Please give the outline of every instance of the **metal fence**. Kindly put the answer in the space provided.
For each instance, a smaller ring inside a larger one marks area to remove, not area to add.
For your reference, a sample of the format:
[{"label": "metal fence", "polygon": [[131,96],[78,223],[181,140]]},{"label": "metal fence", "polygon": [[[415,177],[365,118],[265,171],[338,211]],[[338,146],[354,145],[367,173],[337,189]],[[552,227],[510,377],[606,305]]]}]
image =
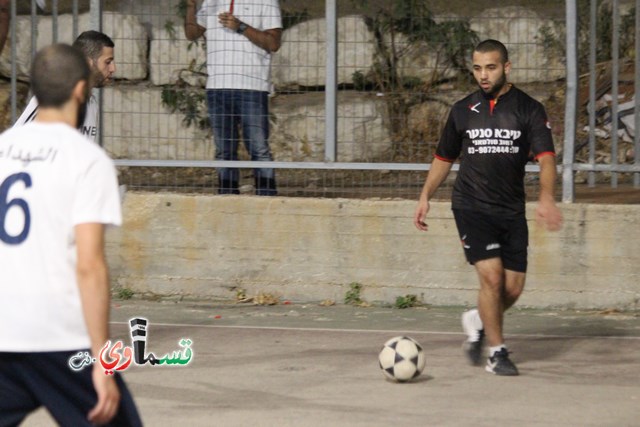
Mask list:
[{"label": "metal fence", "polygon": [[[481,0],[471,3],[460,0],[427,2],[431,11],[414,10],[409,18],[393,8],[393,2],[379,0],[338,2],[334,0],[304,5],[299,2],[280,0],[285,28],[282,48],[273,56],[272,77],[274,85],[271,101],[271,143],[281,196],[417,198],[450,106],[475,87],[465,66],[465,52],[451,53],[451,49],[478,38],[499,38],[509,47],[514,69],[510,79],[545,104],[554,124],[554,134],[561,161],[563,201],[574,201],[576,183],[592,186],[640,185],[640,153],[635,102],[638,87],[638,26],[640,1],[566,0],[564,5],[552,0],[542,0],[527,7],[496,7],[494,2]],[[0,61],[0,72],[11,82],[11,124],[26,101],[28,59],[37,48],[54,41],[71,42],[80,30],[99,29],[110,35],[116,43],[117,83],[102,90],[101,144],[116,159],[122,183],[136,189],[214,192],[217,184],[216,167],[243,167],[241,192],[252,193],[252,168],[257,167],[244,153],[237,162],[215,161],[212,137],[204,113],[201,66],[205,61],[202,46],[185,40],[177,0],[100,1],[82,0],[32,2],[12,0],[10,42]],[[537,165],[527,165],[527,183],[535,194]],[[192,104],[166,103],[170,95],[181,95]],[[410,31],[432,30],[430,37],[411,37]]]}]

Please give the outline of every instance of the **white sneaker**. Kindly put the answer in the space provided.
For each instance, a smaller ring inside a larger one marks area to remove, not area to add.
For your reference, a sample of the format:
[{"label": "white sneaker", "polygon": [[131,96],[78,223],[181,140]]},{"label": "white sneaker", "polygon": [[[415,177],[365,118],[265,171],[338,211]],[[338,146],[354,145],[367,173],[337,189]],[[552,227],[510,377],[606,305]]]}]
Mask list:
[{"label": "white sneaker", "polygon": [[483,329],[483,325],[479,313],[477,309],[472,309],[467,311],[462,314],[462,326],[464,331],[468,338],[467,341],[472,342],[476,342],[480,340],[482,336]]},{"label": "white sneaker", "polygon": [[477,309],[473,309],[463,313],[462,318],[462,324],[464,332],[466,333],[468,338],[463,344],[463,349],[470,363],[475,366],[479,366],[481,364],[482,360],[484,337],[484,331],[480,317]]}]

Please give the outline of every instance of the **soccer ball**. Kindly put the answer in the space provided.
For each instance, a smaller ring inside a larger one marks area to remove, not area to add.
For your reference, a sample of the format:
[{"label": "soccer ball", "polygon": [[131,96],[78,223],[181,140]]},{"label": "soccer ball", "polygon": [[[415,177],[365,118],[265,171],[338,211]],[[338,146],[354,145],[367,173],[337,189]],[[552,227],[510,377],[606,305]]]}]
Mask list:
[{"label": "soccer ball", "polygon": [[402,336],[397,336],[387,341],[383,347],[379,354],[379,364],[385,376],[393,380],[400,382],[406,382],[414,379],[420,375],[425,366],[426,360],[422,347],[413,338]]}]

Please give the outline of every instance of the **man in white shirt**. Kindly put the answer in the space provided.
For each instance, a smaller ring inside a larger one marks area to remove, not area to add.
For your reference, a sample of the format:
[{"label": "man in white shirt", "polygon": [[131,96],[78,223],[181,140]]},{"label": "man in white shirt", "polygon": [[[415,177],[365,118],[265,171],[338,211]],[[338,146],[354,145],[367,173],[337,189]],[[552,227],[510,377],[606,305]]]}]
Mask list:
[{"label": "man in white shirt", "polygon": [[77,372],[69,367],[70,358],[80,352],[90,352],[95,360],[109,338],[110,287],[104,249],[105,226],[120,224],[122,220],[115,166],[103,150],[77,131],[78,119],[90,94],[91,71],[82,52],[68,45],[58,44],[43,48],[34,58],[31,71],[32,89],[40,104],[36,119],[22,126],[13,127],[0,136],[0,294],[0,425],[17,425],[31,412],[44,405],[59,425],[88,426],[98,424],[117,426],[140,426],[141,422],[133,400],[119,374],[107,375],[99,362]]},{"label": "man in white shirt", "polygon": [[[206,33],[208,79],[206,87],[209,117],[212,126],[216,147],[216,160],[238,160],[239,125],[242,127],[242,135],[245,146],[253,161],[271,161],[272,157],[268,143],[269,127],[268,95],[271,88],[270,77],[271,54],[279,49],[281,44],[282,28],[280,8],[277,0],[205,0],[196,15],[196,0],[187,0],[187,9],[185,21],[185,36],[194,41]],[[272,196],[277,194],[274,169],[270,168],[255,168],[254,173],[257,195]],[[220,194],[238,194],[239,172],[236,168],[218,168]]]},{"label": "man in white shirt", "polygon": [[[116,68],[114,57],[114,43],[111,38],[100,32],[91,30],[84,32],[77,37],[73,44],[74,47],[82,51],[88,59],[91,70],[91,84],[92,88],[100,88],[110,83],[113,79]],[[82,134],[89,137],[95,141],[98,134],[98,116],[99,108],[96,96],[92,93],[86,108],[83,120],[80,121],[78,127]],[[23,125],[33,120],[36,116],[38,112],[38,102],[35,96],[33,96],[25,109],[14,125]]]}]

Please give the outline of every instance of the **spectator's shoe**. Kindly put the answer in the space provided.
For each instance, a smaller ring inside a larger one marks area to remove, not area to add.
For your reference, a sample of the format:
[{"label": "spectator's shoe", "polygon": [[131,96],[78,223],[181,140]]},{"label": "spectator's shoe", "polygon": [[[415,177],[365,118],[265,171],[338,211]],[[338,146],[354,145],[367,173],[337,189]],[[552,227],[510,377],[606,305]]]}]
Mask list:
[{"label": "spectator's shoe", "polygon": [[507,376],[515,376],[519,375],[518,369],[509,358],[509,353],[506,348],[502,348],[500,351],[496,352],[491,356],[487,360],[486,371],[492,373],[496,375]]},{"label": "spectator's shoe", "polygon": [[264,178],[260,177],[260,178],[256,177],[255,179],[256,195],[263,196],[276,196],[277,194],[276,182],[274,178]]},{"label": "spectator's shoe", "polygon": [[468,338],[463,344],[463,349],[471,364],[475,366],[480,366],[482,362],[482,356],[484,340],[484,330],[481,325],[481,323],[477,309],[473,309],[462,313],[462,323],[463,329]]},{"label": "spectator's shoe", "polygon": [[227,180],[220,179],[219,182],[218,194],[240,194],[239,190],[239,186],[237,181]]}]

